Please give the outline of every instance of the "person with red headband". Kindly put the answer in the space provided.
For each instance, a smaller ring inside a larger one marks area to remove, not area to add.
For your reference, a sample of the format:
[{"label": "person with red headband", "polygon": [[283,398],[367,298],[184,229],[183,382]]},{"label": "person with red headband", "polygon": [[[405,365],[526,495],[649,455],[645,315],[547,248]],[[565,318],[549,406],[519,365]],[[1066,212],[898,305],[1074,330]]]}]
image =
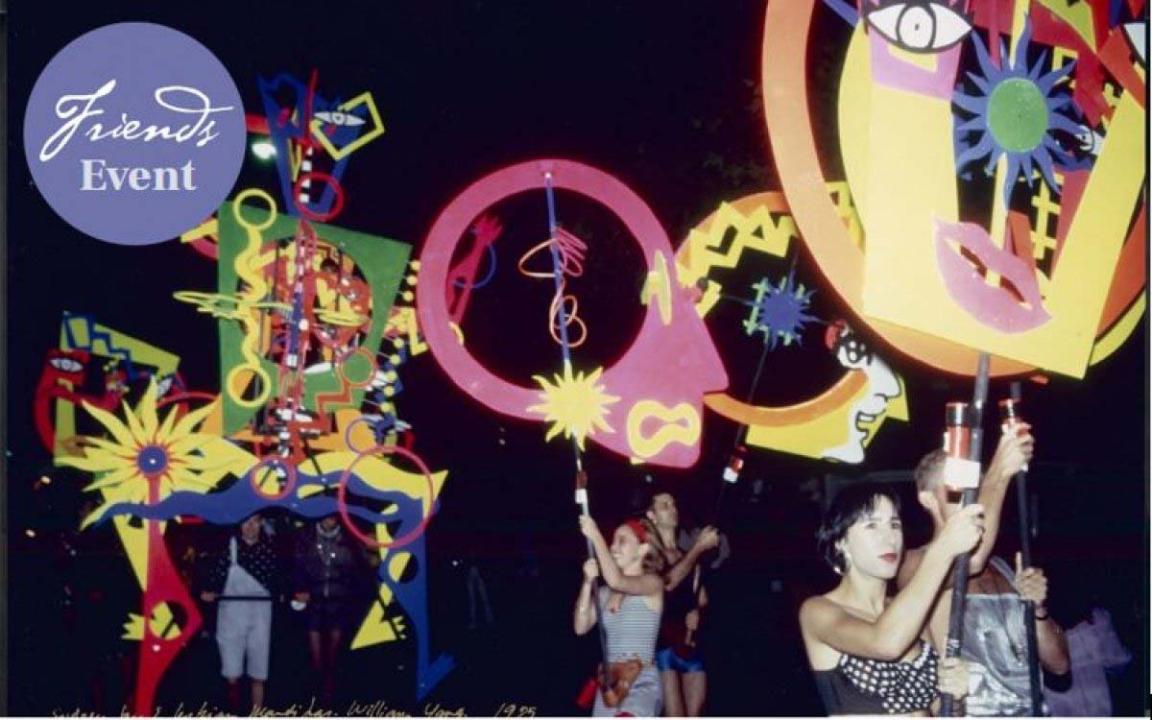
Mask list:
[{"label": "person with red headband", "polygon": [[[577,635],[585,635],[600,621],[604,629],[607,668],[596,673],[600,684],[593,709],[593,716],[654,716],[659,714],[662,704],[662,689],[654,658],[664,599],[663,558],[654,550],[648,527],[641,519],[628,519],[615,530],[610,548],[592,517],[583,514],[580,519],[580,528],[595,552],[596,559],[588,559],[584,565],[584,580],[578,595],[574,613],[574,630]],[[605,580],[594,599],[592,590],[598,575]]]}]

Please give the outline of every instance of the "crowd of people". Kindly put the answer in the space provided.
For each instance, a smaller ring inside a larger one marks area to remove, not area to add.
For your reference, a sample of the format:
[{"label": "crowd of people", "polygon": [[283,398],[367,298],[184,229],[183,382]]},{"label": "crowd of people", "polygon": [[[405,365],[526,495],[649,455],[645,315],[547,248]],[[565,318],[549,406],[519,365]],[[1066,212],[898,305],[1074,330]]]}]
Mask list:
[{"label": "crowd of people", "polygon": [[[923,547],[905,548],[900,496],[885,484],[865,482],[848,485],[831,501],[816,535],[818,551],[839,580],[831,590],[804,600],[799,611],[801,634],[814,683],[828,715],[940,714],[944,696],[963,714],[973,716],[1026,716],[1034,714],[1026,621],[1035,622],[1036,657],[1043,683],[1044,711],[1083,714],[1103,708],[1085,692],[1104,672],[1086,656],[1082,661],[1097,670],[1079,679],[1068,636],[1048,611],[1048,582],[1042,570],[992,556],[1008,485],[1033,457],[1034,440],[1027,424],[1006,427],[981,483],[978,502],[964,505],[949,481],[945,452],[931,451],[914,470],[917,502],[932,520],[932,539]],[[643,516],[626,520],[615,529],[610,546],[591,517],[583,515],[579,524],[592,549],[574,611],[574,631],[580,636],[601,623],[605,665],[597,669],[593,716],[698,716],[705,708],[707,677],[699,640],[708,599],[701,557],[720,542],[715,528],[705,527],[689,547],[677,544],[678,511],[671,493],[654,493]],[[968,581],[960,656],[947,652],[952,599],[951,570],[959,557],[968,557]],[[1073,636],[1088,635],[1108,621],[1101,616]],[[1123,647],[1113,642],[1114,663],[1126,661]]]},{"label": "crowd of people", "polygon": [[[816,533],[815,551],[828,566],[831,589],[802,601],[798,615],[799,633],[816,691],[828,714],[940,714],[945,696],[965,716],[1025,716],[1033,714],[1027,619],[1035,623],[1036,662],[1043,685],[1044,710],[1052,714],[1109,714],[1111,707],[1103,668],[1122,666],[1132,659],[1111,630],[1111,618],[1102,609],[1065,631],[1049,611],[1049,585],[1043,570],[993,556],[1004,501],[1013,477],[1033,459],[1034,441],[1026,424],[1004,432],[981,480],[978,501],[963,506],[949,482],[947,457],[940,451],[929,452],[914,470],[916,507],[909,508],[892,486],[869,482],[848,483],[830,501]],[[582,698],[594,716],[699,716],[708,712],[708,654],[722,650],[708,643],[711,607],[708,589],[725,539],[715,527],[683,528],[676,496],[660,484],[652,485],[635,513],[606,536],[594,518],[584,513],[578,523],[589,549],[571,620],[576,636],[599,634],[602,655]],[[338,680],[337,663],[374,590],[374,558],[332,515],[272,536],[275,523],[257,512],[229,531],[226,541],[199,550],[188,579],[204,608],[215,641],[229,712],[245,713],[264,706],[273,638],[273,612],[291,611],[306,631],[314,694],[319,706],[331,707]],[[948,653],[953,564],[967,556],[969,575],[959,658]],[[493,620],[488,598],[473,568],[468,577],[469,627]],[[931,540],[919,547],[905,546],[904,519],[919,511],[931,522]],[[74,586],[88,601],[77,605],[99,611],[100,577]]]},{"label": "crowd of people", "polygon": [[[200,600],[216,606],[216,639],[219,649],[222,676],[228,685],[229,709],[238,712],[263,706],[270,658],[273,600],[286,595],[291,597],[290,607],[306,615],[310,664],[317,683],[317,697],[324,706],[330,705],[335,692],[338,654],[374,582],[369,558],[362,546],[345,533],[337,516],[328,516],[299,530],[294,540],[291,567],[287,569],[279,560],[260,512],[245,518],[223,552],[210,559]],[[251,693],[246,704],[241,695],[241,680],[247,676]]]}]

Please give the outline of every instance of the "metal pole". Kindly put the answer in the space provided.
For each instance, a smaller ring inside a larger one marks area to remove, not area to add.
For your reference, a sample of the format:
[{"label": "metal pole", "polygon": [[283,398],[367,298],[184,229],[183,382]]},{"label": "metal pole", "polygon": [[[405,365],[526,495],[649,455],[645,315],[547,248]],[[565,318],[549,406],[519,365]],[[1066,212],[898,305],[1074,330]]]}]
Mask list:
[{"label": "metal pole", "polygon": [[[708,524],[719,526],[724,499],[729,485],[735,485],[738,479],[744,463],[745,449],[743,445],[749,428],[748,424],[740,424],[737,429],[732,453],[722,475],[722,482],[714,502]],[[745,403],[750,405],[763,373],[770,346],[766,341],[763,346]]]},{"label": "metal pole", "polygon": [[[1032,715],[1038,717],[1042,715],[1043,704],[1035,613],[1035,604],[1031,601],[1024,601],[1024,622],[1026,635]],[[1023,567],[1027,568],[1032,566],[1030,539],[1031,520],[1029,511],[1026,480],[1026,468],[1013,476],[1016,485],[1021,558]],[[1010,402],[1001,402],[1002,420],[1011,426],[1019,421],[1017,404],[1021,401],[1021,383],[1017,381],[1010,384]]]},{"label": "metal pole", "polygon": [[[945,658],[956,658],[960,657],[963,632],[963,620],[966,602],[966,594],[969,577],[970,551],[955,557],[953,568],[952,602],[950,611],[948,637],[945,649]],[[973,401],[970,407],[968,424],[970,429],[969,459],[979,463],[981,458],[983,409],[987,398],[989,365],[989,354],[980,352],[974,386]],[[956,716],[956,710],[953,696],[944,693],[941,697],[941,716]],[[962,494],[961,506],[971,504],[977,500],[979,487],[965,489]]]},{"label": "metal pole", "polygon": [[[553,276],[555,292],[559,295],[563,288],[563,278],[562,259],[555,240],[558,227],[552,172],[545,172],[544,176],[549,232],[551,238],[550,249],[553,265]],[[597,625],[602,659],[601,668],[601,684],[606,689],[609,684],[607,646],[607,637],[599,601],[599,583],[593,579],[591,586],[592,602],[597,611]],[[587,474],[583,468],[581,452],[575,435],[572,440],[576,478],[575,499],[585,517],[590,516],[587,486]],[[571,371],[571,350],[567,328],[568,322],[562,296],[559,302],[559,332],[561,340],[562,358],[565,371]],[[591,540],[586,540],[588,558],[597,559]]]},{"label": "metal pole", "polygon": [[[607,650],[607,637],[603,619],[603,613],[599,603],[599,582],[593,578],[591,585],[591,601],[597,612],[597,623],[602,659],[600,677],[600,684],[602,688],[610,687]],[[582,469],[577,471],[576,478],[576,490],[575,495],[577,504],[581,507],[582,514],[586,517],[590,516],[587,488],[587,474]],[[588,555],[593,560],[597,559],[591,540],[586,540],[586,544]]]}]

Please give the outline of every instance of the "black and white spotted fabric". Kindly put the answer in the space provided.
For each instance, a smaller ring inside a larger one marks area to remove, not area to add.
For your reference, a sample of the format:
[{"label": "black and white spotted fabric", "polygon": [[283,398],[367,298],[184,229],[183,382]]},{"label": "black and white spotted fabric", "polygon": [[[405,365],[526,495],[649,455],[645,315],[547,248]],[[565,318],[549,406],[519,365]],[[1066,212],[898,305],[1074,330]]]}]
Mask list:
[{"label": "black and white spotted fabric", "polygon": [[836,670],[861,693],[878,699],[885,712],[892,714],[914,712],[928,708],[937,693],[937,654],[929,644],[922,641],[918,657],[910,662],[895,662],[878,660],[845,654],[841,656]]},{"label": "black and white spotted fabric", "polygon": [[[238,537],[234,538],[237,550],[237,563],[271,593],[275,593],[281,589],[279,563],[274,547],[269,539],[262,535],[257,543],[251,544]],[[206,583],[206,589],[219,593],[223,591],[231,561],[229,548],[227,544],[214,563]]]}]

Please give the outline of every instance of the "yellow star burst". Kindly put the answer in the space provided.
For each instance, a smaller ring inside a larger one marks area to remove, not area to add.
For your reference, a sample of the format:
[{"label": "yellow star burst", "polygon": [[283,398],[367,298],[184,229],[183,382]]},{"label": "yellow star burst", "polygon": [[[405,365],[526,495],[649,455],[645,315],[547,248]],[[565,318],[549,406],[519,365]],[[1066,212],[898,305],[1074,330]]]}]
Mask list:
[{"label": "yellow star burst", "polygon": [[[102,491],[105,502],[84,520],[81,527],[85,527],[100,518],[111,504],[119,502],[157,502],[172,492],[182,490],[204,493],[210,490],[227,474],[246,464],[220,436],[196,432],[196,428],[215,410],[219,399],[178,419],[178,410],[174,406],[160,423],[158,416],[156,387],[153,381],[134,410],[125,402],[123,406],[124,422],[111,413],[84,402],[84,409],[105,428],[112,439],[88,436],[81,437],[83,456],[59,457],[57,463],[93,473],[98,476],[84,491]],[[149,493],[155,483],[155,493]]]},{"label": "yellow star burst", "polygon": [[598,429],[607,432],[615,432],[605,419],[608,405],[618,402],[621,398],[605,394],[603,385],[597,383],[604,369],[600,367],[586,375],[581,371],[574,376],[570,365],[566,364],[562,375],[555,375],[552,383],[546,377],[537,375],[533,378],[542,388],[541,396],[543,403],[529,407],[529,411],[545,415],[545,421],[553,423],[546,436],[546,442],[562,432],[567,438],[575,438],[580,449],[584,450],[584,439]]}]

